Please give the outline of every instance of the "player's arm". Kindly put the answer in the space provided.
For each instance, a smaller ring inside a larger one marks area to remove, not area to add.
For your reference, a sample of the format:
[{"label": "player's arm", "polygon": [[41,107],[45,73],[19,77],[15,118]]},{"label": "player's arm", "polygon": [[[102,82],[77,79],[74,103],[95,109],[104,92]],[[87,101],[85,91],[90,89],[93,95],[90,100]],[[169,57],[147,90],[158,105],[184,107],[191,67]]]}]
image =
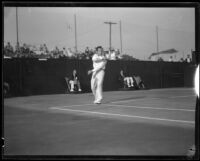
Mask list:
[{"label": "player's arm", "polygon": [[[88,74],[90,74],[94,72],[96,72],[100,70],[105,67],[105,66],[107,62],[105,57],[102,59],[98,59],[99,64],[101,62],[103,62],[101,65],[96,68],[93,69],[88,71]],[[97,60],[97,58],[96,60],[94,56],[92,60],[94,61]]]},{"label": "player's arm", "polygon": [[93,69],[92,72],[98,72],[100,70],[104,68],[107,62],[107,61],[104,60],[102,64],[96,68]]},{"label": "player's arm", "polygon": [[105,61],[98,67],[88,71],[88,74],[95,73],[102,69],[103,68],[104,68],[107,62],[108,61]]}]

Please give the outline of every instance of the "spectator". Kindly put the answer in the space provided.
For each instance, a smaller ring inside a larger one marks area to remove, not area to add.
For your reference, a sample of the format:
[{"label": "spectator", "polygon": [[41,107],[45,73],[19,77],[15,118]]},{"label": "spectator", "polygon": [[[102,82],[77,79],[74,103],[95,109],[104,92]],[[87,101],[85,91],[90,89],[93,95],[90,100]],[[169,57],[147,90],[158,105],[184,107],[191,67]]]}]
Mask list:
[{"label": "spectator", "polygon": [[86,47],[85,52],[87,54],[89,54],[90,50],[89,51],[89,47]]},{"label": "spectator", "polygon": [[15,53],[18,54],[20,53],[20,46],[18,41],[15,47]]},{"label": "spectator", "polygon": [[63,55],[63,56],[68,57],[68,53],[66,49],[65,48],[64,46],[62,51]]},{"label": "spectator", "polygon": [[23,46],[22,46],[20,51],[22,52],[22,56],[27,57],[28,57],[28,55],[30,51],[26,43],[24,43]]},{"label": "spectator", "polygon": [[95,50],[91,49],[89,53],[89,58],[92,59],[93,54],[94,56]]},{"label": "spectator", "polygon": [[161,61],[159,62],[164,61],[162,58],[163,57],[159,57],[158,61]]},{"label": "spectator", "polygon": [[74,85],[77,85],[78,87],[78,91],[81,92],[82,90],[81,91],[80,80],[76,70],[74,69],[69,82],[70,84],[70,92],[73,92],[74,90]]},{"label": "spectator", "polygon": [[14,52],[13,48],[10,43],[11,42],[8,42],[4,49],[5,51],[5,55],[8,56],[13,56]]},{"label": "spectator", "polygon": [[118,48],[116,51],[116,58],[119,59],[120,59],[120,50]]},{"label": "spectator", "polygon": [[9,41],[5,47],[5,49],[9,52],[13,52],[13,48],[10,43]]},{"label": "spectator", "polygon": [[192,61],[189,54],[188,53],[186,60],[185,58],[185,62],[190,63]]},{"label": "spectator", "polygon": [[122,85],[127,85],[129,88],[134,86],[133,83],[134,82],[132,77],[126,76],[128,75],[124,73],[123,70],[120,70],[120,72],[118,80],[122,83],[124,84]]},{"label": "spectator", "polygon": [[184,62],[184,59],[182,58],[181,57],[180,62]]},{"label": "spectator", "polygon": [[104,53],[107,59],[110,60],[110,56],[111,52],[109,51],[104,51]]},{"label": "spectator", "polygon": [[145,89],[146,88],[144,84],[144,83],[139,75],[133,75],[133,77],[135,84],[136,88],[141,89]]},{"label": "spectator", "polygon": [[53,57],[55,58],[59,58],[59,50],[57,46],[56,46],[54,50],[53,51]]},{"label": "spectator", "polygon": [[170,55],[169,62],[173,62],[173,57],[171,56]]},{"label": "spectator", "polygon": [[44,50],[44,48],[42,44],[40,46],[40,51],[43,52]]},{"label": "spectator", "polygon": [[116,60],[116,53],[114,49],[112,48],[110,52],[110,60]]},{"label": "spectator", "polygon": [[43,48],[44,54],[47,55],[48,53],[49,52],[47,47],[45,43],[43,46]]},{"label": "spectator", "polygon": [[69,59],[70,58],[74,57],[74,55],[72,51],[71,52],[71,48],[68,48],[67,52],[68,54]]},{"label": "spectator", "polygon": [[89,47],[86,47],[85,51],[86,59],[90,59],[90,52]]}]

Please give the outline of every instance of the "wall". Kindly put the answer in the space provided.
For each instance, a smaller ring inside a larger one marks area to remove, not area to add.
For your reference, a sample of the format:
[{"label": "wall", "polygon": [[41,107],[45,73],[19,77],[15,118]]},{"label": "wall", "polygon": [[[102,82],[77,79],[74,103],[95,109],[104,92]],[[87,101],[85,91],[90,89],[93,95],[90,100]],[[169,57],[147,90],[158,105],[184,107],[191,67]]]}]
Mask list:
[{"label": "wall", "polygon": [[[13,96],[28,95],[49,94],[66,93],[66,83],[64,79],[65,76],[70,76],[73,69],[77,69],[77,70],[80,75],[82,89],[86,92],[90,92],[90,76],[87,75],[87,71],[92,68],[92,60],[53,59],[49,59],[46,61],[39,61],[38,59],[26,58],[18,58],[13,59],[4,59],[3,64],[3,75],[4,81],[7,81],[11,86],[11,92]],[[118,90],[119,86],[118,81],[117,81],[120,69],[122,69],[131,75],[136,74],[141,76],[146,85],[150,88],[158,88],[181,87],[189,87],[193,86],[193,80],[194,66],[190,64],[184,63],[161,62],[141,61],[127,61],[120,60],[116,61],[109,61],[107,64],[105,77],[104,82],[104,90],[107,91],[114,90]]]}]

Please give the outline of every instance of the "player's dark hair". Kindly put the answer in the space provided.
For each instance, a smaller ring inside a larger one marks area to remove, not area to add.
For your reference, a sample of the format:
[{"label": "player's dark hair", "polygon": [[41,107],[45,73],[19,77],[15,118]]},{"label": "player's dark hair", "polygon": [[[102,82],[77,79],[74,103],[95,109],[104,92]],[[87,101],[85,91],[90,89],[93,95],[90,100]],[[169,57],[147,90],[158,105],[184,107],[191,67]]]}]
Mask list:
[{"label": "player's dark hair", "polygon": [[96,48],[96,52],[99,48],[102,49],[103,49],[102,46],[97,46]]}]

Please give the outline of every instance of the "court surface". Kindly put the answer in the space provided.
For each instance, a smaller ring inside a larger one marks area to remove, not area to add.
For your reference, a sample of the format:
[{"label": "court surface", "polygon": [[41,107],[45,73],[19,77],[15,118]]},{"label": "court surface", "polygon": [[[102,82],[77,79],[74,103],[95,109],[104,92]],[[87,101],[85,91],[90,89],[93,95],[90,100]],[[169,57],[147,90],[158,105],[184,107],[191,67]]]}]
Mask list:
[{"label": "court surface", "polygon": [[167,88],[165,89],[137,90],[133,91],[114,91],[104,92],[104,98],[101,105],[94,105],[92,93],[74,94],[39,95],[35,96],[8,98],[4,99],[4,136],[5,140],[4,155],[145,155],[186,155],[189,148],[194,144],[195,124],[195,113],[196,97],[193,88]]}]

